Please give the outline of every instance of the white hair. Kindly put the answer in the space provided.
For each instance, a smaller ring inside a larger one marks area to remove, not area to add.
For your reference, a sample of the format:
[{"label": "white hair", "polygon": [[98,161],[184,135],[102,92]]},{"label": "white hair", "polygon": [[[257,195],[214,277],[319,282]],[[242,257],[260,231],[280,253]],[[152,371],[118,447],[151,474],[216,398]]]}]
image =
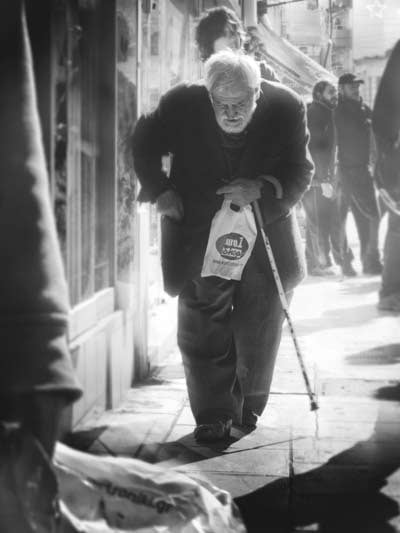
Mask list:
[{"label": "white hair", "polygon": [[239,87],[246,87],[250,90],[258,91],[260,87],[261,77],[259,65],[254,59],[249,56],[239,52],[234,52],[230,50],[224,50],[212,55],[205,63],[205,84],[209,92],[213,93],[217,88],[222,89],[227,89]]}]

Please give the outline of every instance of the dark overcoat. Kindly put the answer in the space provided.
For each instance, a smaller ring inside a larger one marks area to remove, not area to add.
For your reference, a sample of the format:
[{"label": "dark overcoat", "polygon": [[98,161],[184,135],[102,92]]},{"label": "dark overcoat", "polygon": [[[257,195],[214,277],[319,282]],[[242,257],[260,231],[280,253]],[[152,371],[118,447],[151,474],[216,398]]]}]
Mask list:
[{"label": "dark overcoat", "polygon": [[380,218],[371,169],[371,150],[373,146],[372,117],[372,111],[365,103],[340,97],[334,116],[337,135],[338,155],[338,175],[342,190],[346,197],[353,198],[366,216],[371,219]]},{"label": "dark overcoat", "polygon": [[323,104],[317,101],[313,101],[308,107],[307,111],[308,125],[310,133],[310,140],[309,147],[312,158],[315,165],[315,172],[313,184],[319,184],[322,182],[328,182],[332,181],[334,175],[335,153],[336,147],[334,121],[333,116],[333,111]]},{"label": "dark overcoat", "polygon": [[69,400],[73,400],[80,396],[81,392],[75,378],[66,337],[69,310],[68,295],[49,192],[49,184],[36,100],[32,55],[24,8],[23,0],[9,0],[1,5],[0,88],[0,257],[0,394],[10,396],[36,392],[63,392]]},{"label": "dark overcoat", "polygon": [[[139,120],[133,136],[133,151],[135,168],[142,187],[141,200],[154,202],[160,193],[169,188],[176,189],[183,201],[185,216],[178,224],[164,216],[162,222],[162,263],[165,288],[172,295],[178,294],[186,281],[200,274],[212,218],[221,205],[222,199],[215,191],[232,178],[222,149],[219,129],[208,93],[203,83],[178,85],[163,96],[156,110]],[[272,175],[278,180],[283,192],[283,199],[277,199],[273,185],[265,184],[260,202],[266,227],[285,288],[291,289],[301,280],[305,273],[303,251],[295,215],[292,210],[310,184],[313,166],[308,149],[308,134],[304,103],[294,92],[278,83],[263,81],[257,106],[248,128],[247,140],[237,177],[254,179],[262,175]],[[260,267],[272,278],[262,241],[258,237],[254,252]],[[172,163],[169,178],[162,168],[162,155],[172,154]]]},{"label": "dark overcoat", "polygon": [[400,128],[400,41],[398,41],[391,54],[384,70],[375,100],[373,111],[373,128],[377,142],[378,152],[378,158],[377,171],[379,184],[389,190],[392,195],[393,193],[398,201],[400,198],[400,147],[398,143]]}]

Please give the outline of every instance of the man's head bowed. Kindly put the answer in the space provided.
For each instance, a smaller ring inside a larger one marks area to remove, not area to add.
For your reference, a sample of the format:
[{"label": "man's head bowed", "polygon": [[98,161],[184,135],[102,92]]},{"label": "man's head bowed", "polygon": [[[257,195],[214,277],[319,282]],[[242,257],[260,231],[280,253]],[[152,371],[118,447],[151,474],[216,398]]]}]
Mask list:
[{"label": "man's head bowed", "polygon": [[205,63],[205,83],[211,99],[218,124],[226,133],[239,133],[244,130],[252,118],[260,92],[261,75],[258,63],[252,58],[241,53],[224,50],[211,56]]}]

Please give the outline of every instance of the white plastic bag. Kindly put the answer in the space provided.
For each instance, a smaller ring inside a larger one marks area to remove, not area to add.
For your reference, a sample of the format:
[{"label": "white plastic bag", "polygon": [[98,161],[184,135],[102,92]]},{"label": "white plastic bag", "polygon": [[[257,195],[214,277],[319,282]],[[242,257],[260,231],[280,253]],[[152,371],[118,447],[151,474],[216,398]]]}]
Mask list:
[{"label": "white plastic bag", "polygon": [[166,470],[139,460],[121,457],[96,456],[74,450],[62,444],[57,444],[54,460],[59,483],[62,508],[64,514],[77,531],[87,533],[228,533],[245,533],[246,530],[232,501],[230,494],[210,486],[205,486],[183,474],[170,469]]},{"label": "white plastic bag", "polygon": [[257,230],[252,210],[249,205],[241,208],[239,211],[232,210],[230,200],[225,200],[221,208],[215,215],[213,219],[201,274],[202,277],[215,276],[226,279],[240,280],[242,275],[243,270],[253,250],[257,234]]}]

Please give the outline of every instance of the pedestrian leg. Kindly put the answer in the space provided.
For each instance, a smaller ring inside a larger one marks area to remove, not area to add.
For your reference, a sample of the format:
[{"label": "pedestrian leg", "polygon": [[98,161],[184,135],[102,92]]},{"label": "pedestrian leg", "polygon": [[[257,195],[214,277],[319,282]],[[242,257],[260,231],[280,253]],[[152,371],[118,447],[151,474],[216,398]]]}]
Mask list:
[{"label": "pedestrian leg", "polygon": [[382,280],[379,296],[379,308],[383,310],[400,312],[400,217],[392,213],[389,214],[387,234],[385,239],[383,265]]},{"label": "pedestrian leg", "polygon": [[[255,426],[267,403],[277,354],[280,345],[284,315],[275,285],[273,280],[268,279],[264,272],[257,272],[254,263],[248,262],[240,285],[235,295],[233,322],[234,326],[234,335],[238,359],[237,370],[244,398],[242,423],[247,426]],[[287,296],[290,302],[292,294],[288,292]]]},{"label": "pedestrian leg", "polygon": [[232,316],[233,295],[238,282],[225,280],[215,277],[200,277],[187,283],[179,297],[178,306],[178,343],[182,356],[191,408],[197,424],[208,424],[232,419],[237,420],[240,416],[242,405],[240,389],[236,376],[236,354],[231,322]]},{"label": "pedestrian leg", "polygon": [[302,200],[303,205],[306,216],[306,257],[308,270],[310,274],[319,272],[322,269],[327,266],[327,261],[325,255],[325,249],[321,234],[321,205],[320,207],[321,193],[318,187],[312,187],[304,196]]}]

